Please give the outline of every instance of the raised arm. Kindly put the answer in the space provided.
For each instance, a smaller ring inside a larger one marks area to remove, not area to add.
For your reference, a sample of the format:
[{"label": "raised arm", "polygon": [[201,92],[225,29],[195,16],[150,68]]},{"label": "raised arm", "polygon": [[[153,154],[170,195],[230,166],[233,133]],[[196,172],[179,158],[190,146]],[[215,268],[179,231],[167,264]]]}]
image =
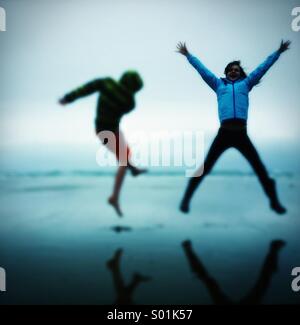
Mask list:
[{"label": "raised arm", "polygon": [[252,72],[249,75],[246,79],[246,83],[247,82],[250,89],[257,84],[264,75],[277,60],[282,53],[289,49],[290,41],[286,41],[286,42],[281,41],[280,47],[273,53],[269,56],[268,56],[266,60],[261,64]]},{"label": "raised arm", "polygon": [[104,81],[104,79],[96,79],[72,91],[59,100],[59,103],[63,105],[70,103],[82,97],[84,97],[94,93],[94,92],[101,91],[103,87]]},{"label": "raised arm", "polygon": [[199,73],[204,81],[215,91],[216,91],[218,82],[219,79],[209,70],[207,69],[199,59],[192,55],[191,55],[187,49],[186,45],[187,44],[179,42],[177,46],[177,52],[178,52],[186,57],[190,63]]}]

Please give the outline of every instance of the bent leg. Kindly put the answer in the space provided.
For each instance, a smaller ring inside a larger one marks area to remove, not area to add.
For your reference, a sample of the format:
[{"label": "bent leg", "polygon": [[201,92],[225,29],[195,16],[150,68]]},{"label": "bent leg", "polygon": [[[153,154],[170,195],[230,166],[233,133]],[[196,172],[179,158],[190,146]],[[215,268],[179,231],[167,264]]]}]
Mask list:
[{"label": "bent leg", "polygon": [[132,176],[137,176],[139,175],[147,172],[147,170],[138,168],[132,164],[131,160],[130,162],[131,151],[125,139],[123,132],[119,129],[118,134],[116,140],[116,149],[117,147],[116,155],[119,162],[122,166],[127,166],[131,172]]},{"label": "bent leg", "polygon": [[217,282],[208,272],[205,268],[201,261],[196,255],[193,250],[191,242],[187,240],[182,243],[183,248],[191,269],[194,274],[203,282],[209,292],[212,299],[215,304],[218,305],[222,304],[223,305],[232,304],[232,302],[224,293]]},{"label": "bent leg", "polygon": [[120,191],[122,187],[124,179],[126,174],[127,168],[127,166],[119,166],[115,177],[115,181],[112,195],[110,197],[108,200],[109,204],[110,204],[113,206],[117,213],[120,217],[123,215],[119,205],[119,201]]},{"label": "bent leg", "polygon": [[247,134],[245,134],[240,140],[236,146],[235,146],[243,155],[249,162],[256,174],[267,196],[269,197],[270,201],[271,208],[278,213],[281,214],[286,212],[286,210],[280,203],[278,198],[274,179],[270,178],[266,169],[259,155]]},{"label": "bent leg", "polygon": [[113,131],[115,132],[109,131],[103,131],[98,134],[100,141],[105,145],[107,149],[113,153],[116,157],[118,161],[119,165],[115,178],[114,186],[112,195],[109,197],[108,202],[115,210],[119,216],[122,216],[122,212],[119,205],[119,199],[120,193],[124,180],[128,166],[128,162],[130,153],[130,151],[126,143],[124,136],[120,130]]},{"label": "bent leg", "polygon": [[278,269],[278,255],[280,250],[285,246],[285,242],[281,240],[275,240],[271,242],[269,251],[266,257],[260,273],[258,278],[254,286],[249,293],[245,298],[241,300],[240,304],[260,304],[267,290],[270,285],[271,279],[273,275]]},{"label": "bent leg", "polygon": [[[210,172],[217,160],[220,156],[229,146],[224,135],[219,131],[212,144],[206,157],[204,164],[200,167],[203,171],[202,176],[193,177],[190,179],[180,206],[180,210],[185,213],[189,212],[189,205],[192,197],[197,188],[200,184],[206,175]],[[198,175],[197,171],[195,175]]]},{"label": "bent leg", "polygon": [[118,296],[123,292],[125,287],[122,275],[120,269],[120,260],[123,253],[123,250],[121,249],[117,249],[113,257],[106,262],[107,266],[111,271],[113,279],[114,286]]}]

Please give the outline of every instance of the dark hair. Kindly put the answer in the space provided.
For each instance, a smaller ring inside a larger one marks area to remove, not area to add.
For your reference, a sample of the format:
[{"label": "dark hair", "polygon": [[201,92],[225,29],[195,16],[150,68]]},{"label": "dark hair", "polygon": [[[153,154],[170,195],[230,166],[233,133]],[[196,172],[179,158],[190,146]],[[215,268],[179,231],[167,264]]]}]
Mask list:
[{"label": "dark hair", "polygon": [[241,79],[245,79],[247,76],[247,75],[244,70],[242,66],[241,67],[241,62],[239,61],[233,61],[229,63],[226,67],[224,72],[226,77],[228,73],[232,66],[235,65],[239,66],[240,70],[240,73]]},{"label": "dark hair", "polygon": [[120,83],[124,85],[126,88],[132,92],[136,92],[140,90],[143,86],[143,82],[141,78],[137,72],[129,70],[130,71],[126,71],[122,76],[120,80]]}]

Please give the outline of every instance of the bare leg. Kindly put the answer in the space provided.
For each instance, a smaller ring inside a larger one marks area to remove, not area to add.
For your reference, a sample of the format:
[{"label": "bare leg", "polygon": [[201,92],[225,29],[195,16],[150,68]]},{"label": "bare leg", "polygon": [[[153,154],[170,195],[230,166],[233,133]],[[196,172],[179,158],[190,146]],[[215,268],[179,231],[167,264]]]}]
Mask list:
[{"label": "bare leg", "polygon": [[123,165],[129,166],[128,167],[130,171],[133,176],[137,176],[147,171],[146,169],[142,169],[138,168],[131,163],[130,158],[130,150],[128,146],[124,135],[122,131],[120,130],[119,129],[117,136],[117,140],[116,144],[118,148],[118,154],[117,154],[119,161],[121,161]]},{"label": "bare leg", "polygon": [[102,143],[104,143],[104,138],[110,139],[110,141],[106,142],[106,146],[108,150],[115,154],[120,164],[117,171],[115,178],[114,186],[112,195],[108,199],[108,203],[114,208],[119,217],[123,215],[119,205],[119,199],[120,193],[124,180],[128,166],[127,162],[128,160],[128,156],[129,150],[122,132],[118,130],[114,132],[106,135],[105,133],[101,134],[102,138]]},{"label": "bare leg", "polygon": [[132,175],[133,176],[137,176],[139,175],[147,172],[147,169],[144,169],[138,168],[135,166],[130,162],[128,162],[128,168],[129,168]]},{"label": "bare leg", "polygon": [[119,205],[119,197],[121,188],[123,184],[124,179],[127,169],[129,169],[133,176],[137,176],[148,171],[145,169],[140,169],[131,164],[129,160],[130,154],[130,150],[127,144],[124,136],[121,130],[117,130],[114,132],[109,131],[105,132],[102,132],[98,135],[101,141],[106,147],[109,150],[114,154],[115,154],[120,164],[116,173],[114,187],[112,195],[109,197],[108,202],[115,210],[120,217],[122,216],[122,212]]},{"label": "bare leg", "polygon": [[120,267],[120,262],[123,251],[122,249],[118,249],[110,260],[107,261],[107,266],[110,270],[112,275],[117,297],[115,304],[120,305],[128,305],[133,304],[132,297],[136,288],[138,287],[140,283],[145,282],[151,280],[151,278],[147,276],[142,275],[138,273],[134,273],[130,285],[125,285],[121,272]]},{"label": "bare leg", "polygon": [[119,167],[116,174],[115,179],[114,187],[112,195],[110,196],[108,200],[109,204],[111,204],[116,211],[117,213],[120,217],[123,215],[119,205],[119,200],[120,192],[128,166],[119,166]]},{"label": "bare leg", "polygon": [[131,297],[133,295],[134,291],[139,285],[140,283],[150,281],[151,279],[150,277],[142,275],[139,273],[134,273],[133,277],[132,278],[131,282],[127,287],[128,293]]},{"label": "bare leg", "polygon": [[123,291],[124,291],[125,286],[122,275],[120,269],[120,260],[123,253],[123,251],[122,249],[118,249],[115,253],[112,259],[111,259],[107,261],[107,267],[111,270],[116,291],[118,295]]}]

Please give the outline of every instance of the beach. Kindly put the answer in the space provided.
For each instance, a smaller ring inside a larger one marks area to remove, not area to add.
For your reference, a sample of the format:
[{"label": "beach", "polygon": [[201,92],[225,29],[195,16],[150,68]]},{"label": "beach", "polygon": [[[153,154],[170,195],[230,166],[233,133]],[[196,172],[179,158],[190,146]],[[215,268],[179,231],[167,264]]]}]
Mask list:
[{"label": "beach", "polygon": [[121,199],[124,217],[120,219],[106,202],[111,190],[113,179],[111,174],[97,176],[92,173],[38,173],[12,174],[1,177],[0,230],[1,267],[5,268],[7,276],[7,291],[0,295],[0,304],[112,304],[117,298],[111,270],[106,264],[120,247],[124,251],[119,262],[124,282],[129,284],[135,271],[152,279],[139,283],[132,296],[132,303],[143,304],[212,304],[212,299],[203,282],[192,272],[182,246],[182,241],[190,240],[194,251],[209,273],[219,284],[222,290],[236,303],[250,290],[258,276],[272,240],[280,239],[286,242],[278,256],[278,271],[274,274],[262,302],[266,304],[299,302],[299,295],[291,290],[291,269],[299,265],[300,255],[299,229],[300,225],[298,196],[300,179],[297,175],[282,175],[277,177],[280,195],[288,210],[286,215],[280,216],[271,211],[266,198],[256,178],[252,175],[213,174],[207,177],[194,197],[189,215],[182,214],[177,208],[187,181],[183,174],[155,174],[150,173],[139,178],[127,177]]}]

